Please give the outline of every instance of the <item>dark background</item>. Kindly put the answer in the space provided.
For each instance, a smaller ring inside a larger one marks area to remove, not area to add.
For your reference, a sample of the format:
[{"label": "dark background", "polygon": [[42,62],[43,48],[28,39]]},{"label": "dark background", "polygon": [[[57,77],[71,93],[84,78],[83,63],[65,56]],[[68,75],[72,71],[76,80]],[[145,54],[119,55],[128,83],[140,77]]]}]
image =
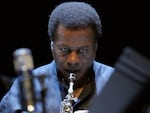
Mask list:
[{"label": "dark background", "polygon": [[[48,63],[52,60],[49,44],[49,38],[47,32],[48,16],[53,8],[58,4],[62,2],[67,0],[25,0],[7,0],[5,1],[1,1],[0,20],[1,33],[0,34],[0,75],[6,77],[13,78],[17,76],[14,70],[12,53],[13,53],[15,49],[24,47],[31,48],[34,60],[34,64],[35,68],[41,65]],[[96,0],[81,0],[87,2],[91,4],[97,10],[100,15],[103,27],[103,37],[99,43],[99,47],[96,59],[101,62],[113,66],[119,56],[122,52],[123,48],[130,46],[149,59],[150,57],[150,45],[149,41],[150,33],[150,5],[147,1],[141,0]]]}]

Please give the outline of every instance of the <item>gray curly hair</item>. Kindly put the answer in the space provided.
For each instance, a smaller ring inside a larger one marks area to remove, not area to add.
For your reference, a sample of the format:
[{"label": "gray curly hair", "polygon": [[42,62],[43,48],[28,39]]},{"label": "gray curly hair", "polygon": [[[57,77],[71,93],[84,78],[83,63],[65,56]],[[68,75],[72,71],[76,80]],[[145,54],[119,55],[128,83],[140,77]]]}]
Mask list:
[{"label": "gray curly hair", "polygon": [[101,37],[102,31],[102,27],[100,18],[98,14],[94,8],[90,5],[89,4],[84,2],[79,2],[74,1],[70,2],[66,2],[62,3],[59,5],[52,11],[50,17],[49,15],[48,30],[48,35],[50,36],[50,40],[53,41],[54,41],[55,31],[57,30],[57,26],[60,24],[61,24],[67,28],[72,29],[81,29],[90,26],[93,30],[95,34],[96,40],[100,37]]}]

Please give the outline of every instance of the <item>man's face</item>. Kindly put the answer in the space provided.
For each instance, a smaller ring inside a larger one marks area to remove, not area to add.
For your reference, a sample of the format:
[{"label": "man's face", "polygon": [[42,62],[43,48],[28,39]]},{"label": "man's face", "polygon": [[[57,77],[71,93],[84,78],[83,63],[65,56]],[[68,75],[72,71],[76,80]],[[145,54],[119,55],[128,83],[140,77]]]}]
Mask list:
[{"label": "man's face", "polygon": [[86,75],[88,71],[91,67],[94,59],[95,59],[96,49],[96,45],[94,36],[93,32],[91,28],[81,29],[75,30],[71,30],[66,28],[61,25],[59,25],[55,36],[55,41],[54,41],[52,46],[53,46],[52,52],[55,62],[56,60],[57,68],[58,70],[65,79],[66,81],[68,78],[68,74],[71,73],[75,73],[77,76],[77,80],[79,80],[83,79]]}]

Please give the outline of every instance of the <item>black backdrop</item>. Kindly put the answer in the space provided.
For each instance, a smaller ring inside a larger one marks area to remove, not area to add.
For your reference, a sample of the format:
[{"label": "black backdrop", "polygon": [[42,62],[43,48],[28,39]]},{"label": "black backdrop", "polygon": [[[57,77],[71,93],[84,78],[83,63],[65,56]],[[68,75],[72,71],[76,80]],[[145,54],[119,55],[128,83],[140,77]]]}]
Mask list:
[{"label": "black backdrop", "polygon": [[[35,67],[48,63],[52,60],[49,44],[49,39],[47,34],[47,30],[48,16],[51,11],[55,6],[61,2],[65,1],[59,0],[53,1],[55,0],[21,0],[23,1],[15,0],[6,0],[1,3],[1,14],[0,18],[1,22],[0,45],[0,74],[5,75],[11,77],[15,77],[16,75],[14,71],[12,54],[15,49],[23,47],[31,48],[33,54],[34,62]],[[150,9],[149,5],[150,5],[147,1],[141,0],[99,0],[100,1],[92,0],[79,0],[84,1],[91,3],[92,6],[94,6],[100,15],[102,20],[103,30],[103,37],[99,43],[99,47],[96,59],[101,62],[109,65],[113,65],[121,53],[123,48],[127,46],[130,46],[138,51],[150,59],[150,48],[148,39],[150,36],[149,28],[150,24],[150,18],[149,13]]]}]

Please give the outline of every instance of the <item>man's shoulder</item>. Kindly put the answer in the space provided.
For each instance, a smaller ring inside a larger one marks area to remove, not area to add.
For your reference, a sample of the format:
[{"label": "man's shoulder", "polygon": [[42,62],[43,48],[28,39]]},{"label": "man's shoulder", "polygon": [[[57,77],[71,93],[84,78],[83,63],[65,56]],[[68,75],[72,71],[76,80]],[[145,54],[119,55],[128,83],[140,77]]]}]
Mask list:
[{"label": "man's shoulder", "polygon": [[34,69],[33,72],[34,75],[43,75],[41,74],[50,75],[48,74],[53,73],[54,69],[55,71],[56,65],[54,61],[51,61],[50,63],[40,66]]},{"label": "man's shoulder", "polygon": [[104,64],[99,62],[94,61],[94,66],[93,66],[96,78],[105,79],[109,79],[113,72],[114,72],[115,68],[109,65]]},{"label": "man's shoulder", "polygon": [[96,61],[95,60],[93,64],[94,70],[112,70],[112,72],[115,68],[113,66],[109,65]]},{"label": "man's shoulder", "polygon": [[113,73],[115,69],[115,68],[109,65],[106,65],[106,64],[95,61],[94,62],[93,66],[95,74],[96,86],[97,90],[97,94],[99,94],[109,79]]}]

